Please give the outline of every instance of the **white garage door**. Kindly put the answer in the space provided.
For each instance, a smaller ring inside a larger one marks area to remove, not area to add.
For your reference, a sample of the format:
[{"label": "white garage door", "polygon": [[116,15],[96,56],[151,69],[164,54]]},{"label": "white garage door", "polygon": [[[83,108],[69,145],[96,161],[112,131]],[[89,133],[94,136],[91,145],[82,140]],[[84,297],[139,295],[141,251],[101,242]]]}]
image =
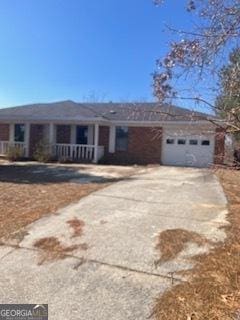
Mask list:
[{"label": "white garage door", "polygon": [[165,165],[181,166],[200,167],[209,167],[213,163],[214,153],[214,146],[215,142],[214,135],[210,134],[206,135],[194,133],[194,134],[182,131],[178,132],[169,130],[165,130],[163,135],[162,158],[162,163]]}]

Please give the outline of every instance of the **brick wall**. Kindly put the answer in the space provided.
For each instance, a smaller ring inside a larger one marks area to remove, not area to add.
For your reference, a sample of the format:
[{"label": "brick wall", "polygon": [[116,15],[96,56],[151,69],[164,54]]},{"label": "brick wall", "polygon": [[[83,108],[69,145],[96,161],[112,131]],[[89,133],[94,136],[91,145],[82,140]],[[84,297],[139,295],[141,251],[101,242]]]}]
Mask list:
[{"label": "brick wall", "polygon": [[0,141],[9,141],[9,135],[10,129],[9,124],[0,124]]},{"label": "brick wall", "polygon": [[56,134],[56,142],[62,144],[69,144],[71,141],[71,126],[69,125],[57,125]]},{"label": "brick wall", "polygon": [[44,125],[40,124],[31,124],[30,129],[30,139],[29,152],[29,156],[31,157],[33,156],[37,146],[42,140],[43,142],[44,136]]},{"label": "brick wall", "polygon": [[216,130],[215,141],[214,160],[214,163],[217,164],[223,164],[224,160],[225,150],[225,130],[221,128],[217,128]]},{"label": "brick wall", "polygon": [[107,126],[100,126],[99,129],[99,144],[100,146],[104,146],[104,150],[106,154],[107,153],[109,152],[109,138],[110,128]]},{"label": "brick wall", "polygon": [[161,160],[161,152],[162,132],[162,128],[142,127],[129,127],[128,150],[126,151],[117,151],[113,154],[109,153],[106,154],[105,159],[106,163],[129,164],[159,164]]}]

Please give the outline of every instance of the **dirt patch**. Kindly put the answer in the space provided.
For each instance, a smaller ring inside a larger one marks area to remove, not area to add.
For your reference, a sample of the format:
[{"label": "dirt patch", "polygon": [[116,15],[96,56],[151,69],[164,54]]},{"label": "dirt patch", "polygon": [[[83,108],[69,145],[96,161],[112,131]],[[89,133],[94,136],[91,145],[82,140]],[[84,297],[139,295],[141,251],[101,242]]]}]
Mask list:
[{"label": "dirt patch", "polygon": [[84,221],[77,219],[79,218],[74,218],[74,219],[67,221],[67,225],[68,223],[73,230],[73,234],[72,237],[81,237],[83,234],[83,229],[85,225]]},{"label": "dirt patch", "polygon": [[206,244],[210,242],[204,237],[195,232],[190,231],[182,229],[170,229],[164,231],[160,233],[157,239],[157,244],[155,248],[158,250],[161,256],[159,260],[156,261],[156,265],[173,259],[176,258],[178,254],[182,251],[183,251],[186,246],[186,244],[191,242],[201,246]]},{"label": "dirt patch", "polygon": [[225,320],[240,319],[240,171],[218,170],[216,173],[221,181],[229,201],[229,212],[228,219],[231,225],[226,228],[227,238],[224,244],[215,248],[208,254],[196,258],[197,265],[191,272],[192,277],[190,281],[176,286],[158,298],[153,314],[155,319],[162,320],[176,319],[179,320]]},{"label": "dirt patch", "polygon": [[35,247],[42,250],[41,257],[39,263],[39,265],[43,264],[44,262],[57,260],[65,258],[75,250],[79,248],[79,245],[65,246],[56,238],[54,237],[47,237],[36,241],[34,244],[34,248]]},{"label": "dirt patch", "polygon": [[73,202],[77,201],[93,192],[109,185],[109,183],[95,183],[81,184],[68,181],[70,175],[75,175],[75,171],[68,169],[70,171],[69,176],[64,175],[65,171],[61,174],[62,167],[58,170],[56,168],[49,168],[45,166],[40,167],[35,165],[33,166],[18,166],[16,165],[8,166],[0,164],[0,240],[7,242],[11,238],[17,236],[19,231],[24,232],[24,227],[46,215],[56,213],[59,209],[68,205]]}]

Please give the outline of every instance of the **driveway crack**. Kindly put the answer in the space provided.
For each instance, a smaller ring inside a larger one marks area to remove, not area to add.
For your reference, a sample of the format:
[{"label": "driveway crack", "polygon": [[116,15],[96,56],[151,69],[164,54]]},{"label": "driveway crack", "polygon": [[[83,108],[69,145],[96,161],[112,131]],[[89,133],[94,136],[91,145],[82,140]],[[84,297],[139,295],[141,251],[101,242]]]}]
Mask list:
[{"label": "driveway crack", "polygon": [[[73,258],[77,260],[79,261],[77,262],[73,268],[74,270],[78,270],[78,268],[84,264],[96,264],[106,266],[110,268],[119,269],[128,272],[136,273],[142,275],[152,276],[168,280],[170,280],[173,286],[174,284],[177,283],[186,282],[180,278],[174,277],[174,272],[172,272],[168,275],[169,274],[159,274],[154,272],[150,272],[133,268],[116,264],[113,264],[95,259],[87,259],[83,257],[76,256],[72,254],[65,254],[65,257]],[[41,251],[40,249],[13,245],[7,243],[3,243],[3,245],[14,248],[0,259],[1,260],[8,255],[10,255],[13,251],[22,249],[25,250],[34,251],[36,252]]]},{"label": "driveway crack", "polygon": [[[17,249],[18,248],[15,248],[11,246],[9,246],[13,249],[11,250],[2,256],[1,255],[0,261],[1,261],[6,257],[11,254],[11,253]],[[4,245],[3,244],[3,246],[4,246]]]},{"label": "driveway crack", "polygon": [[[145,271],[129,267],[115,264],[113,264],[106,262],[94,259],[87,259],[81,258],[80,262],[79,263],[75,265],[74,269],[76,270],[84,263],[89,263],[107,266],[108,267],[116,269],[116,268],[125,271],[136,273],[144,275],[157,277],[166,279],[171,281],[173,285],[175,282],[180,283],[185,281],[181,279],[174,277],[174,273],[172,271],[169,275],[165,275],[152,272]],[[79,257],[73,256],[74,257],[79,259]]]}]

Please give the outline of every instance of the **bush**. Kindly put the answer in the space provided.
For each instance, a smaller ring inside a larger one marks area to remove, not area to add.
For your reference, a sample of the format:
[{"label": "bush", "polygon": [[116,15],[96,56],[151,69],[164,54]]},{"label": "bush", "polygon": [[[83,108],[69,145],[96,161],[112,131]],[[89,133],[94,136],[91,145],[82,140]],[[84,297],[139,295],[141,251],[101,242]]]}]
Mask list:
[{"label": "bush", "polygon": [[33,155],[34,160],[38,161],[39,162],[48,162],[52,160],[51,149],[50,145],[44,141],[42,139],[37,145],[35,151]]},{"label": "bush", "polygon": [[9,146],[8,149],[7,154],[6,156],[9,161],[16,161],[20,160],[24,158],[24,151],[21,147],[17,146]]}]

